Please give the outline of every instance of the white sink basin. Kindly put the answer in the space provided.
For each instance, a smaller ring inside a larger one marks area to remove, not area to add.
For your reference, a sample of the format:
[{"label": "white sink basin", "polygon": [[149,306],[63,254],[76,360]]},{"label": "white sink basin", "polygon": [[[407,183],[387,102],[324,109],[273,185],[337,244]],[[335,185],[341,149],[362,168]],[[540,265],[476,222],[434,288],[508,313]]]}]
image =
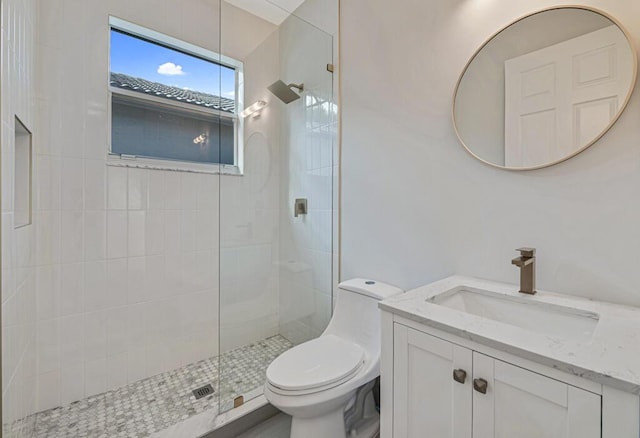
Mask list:
[{"label": "white sink basin", "polygon": [[592,312],[532,300],[532,297],[519,297],[478,289],[463,287],[457,287],[427,299],[428,302],[444,306],[452,309],[514,326],[534,332],[577,341],[589,341],[599,321],[599,315]]}]

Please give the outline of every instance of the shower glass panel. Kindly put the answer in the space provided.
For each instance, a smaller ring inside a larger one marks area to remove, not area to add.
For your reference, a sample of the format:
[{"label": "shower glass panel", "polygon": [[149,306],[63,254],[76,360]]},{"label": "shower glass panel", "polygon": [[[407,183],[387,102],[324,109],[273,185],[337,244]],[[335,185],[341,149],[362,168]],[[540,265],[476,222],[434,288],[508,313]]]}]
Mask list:
[{"label": "shower glass panel", "polygon": [[[221,2],[221,53],[243,63],[243,81],[236,93],[241,94],[244,108],[259,109],[239,120],[242,125],[238,152],[239,175],[220,175],[220,275],[219,400],[221,413],[262,394],[266,368],[280,354],[295,345],[320,335],[330,319],[332,308],[334,151],[336,144],[336,111],[334,103],[333,75],[327,65],[334,63],[334,38],[331,31],[322,30],[304,14],[319,7],[314,0],[296,3],[301,5],[292,14],[270,4],[270,10],[235,7],[231,0]],[[328,9],[325,2],[319,9]]]}]

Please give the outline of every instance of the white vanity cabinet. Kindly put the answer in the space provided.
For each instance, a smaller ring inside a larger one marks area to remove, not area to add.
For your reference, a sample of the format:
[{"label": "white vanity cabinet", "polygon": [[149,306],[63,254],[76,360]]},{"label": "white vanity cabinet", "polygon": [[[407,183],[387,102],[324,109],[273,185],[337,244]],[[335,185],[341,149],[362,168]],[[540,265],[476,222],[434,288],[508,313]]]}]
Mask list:
[{"label": "white vanity cabinet", "polygon": [[381,301],[381,438],[640,438],[640,309],[583,299],[539,290],[535,296],[522,296],[518,286],[461,276],[452,276]]},{"label": "white vanity cabinet", "polygon": [[473,438],[601,438],[601,395],[559,381],[491,357],[398,323],[394,327],[393,370],[393,438]]}]

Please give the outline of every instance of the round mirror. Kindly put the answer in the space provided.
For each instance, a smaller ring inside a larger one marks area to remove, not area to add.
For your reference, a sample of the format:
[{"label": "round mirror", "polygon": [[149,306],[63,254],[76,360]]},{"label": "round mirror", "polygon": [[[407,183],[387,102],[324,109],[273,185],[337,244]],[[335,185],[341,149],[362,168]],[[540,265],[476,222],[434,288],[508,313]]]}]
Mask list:
[{"label": "round mirror", "polygon": [[626,32],[610,18],[599,12],[586,8],[565,7],[546,10],[522,18],[500,31],[482,46],[468,63],[458,83],[455,93],[453,111],[455,129],[461,142],[472,155],[488,164],[498,167],[517,170],[529,170],[553,165],[574,156],[595,142],[614,124],[629,100],[636,80],[637,54]]}]

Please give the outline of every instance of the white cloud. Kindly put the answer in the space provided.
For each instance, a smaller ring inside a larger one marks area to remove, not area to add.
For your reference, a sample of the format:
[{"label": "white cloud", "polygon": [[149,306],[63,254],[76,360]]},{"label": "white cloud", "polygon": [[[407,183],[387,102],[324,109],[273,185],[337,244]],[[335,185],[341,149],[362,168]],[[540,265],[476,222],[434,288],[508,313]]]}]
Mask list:
[{"label": "white cloud", "polygon": [[183,67],[181,65],[177,65],[171,62],[168,62],[163,64],[158,67],[157,72],[162,75],[173,76],[182,75],[187,74],[183,71]]},{"label": "white cloud", "polygon": [[223,93],[223,96],[226,97],[233,99],[235,98],[235,91],[228,91]]}]

